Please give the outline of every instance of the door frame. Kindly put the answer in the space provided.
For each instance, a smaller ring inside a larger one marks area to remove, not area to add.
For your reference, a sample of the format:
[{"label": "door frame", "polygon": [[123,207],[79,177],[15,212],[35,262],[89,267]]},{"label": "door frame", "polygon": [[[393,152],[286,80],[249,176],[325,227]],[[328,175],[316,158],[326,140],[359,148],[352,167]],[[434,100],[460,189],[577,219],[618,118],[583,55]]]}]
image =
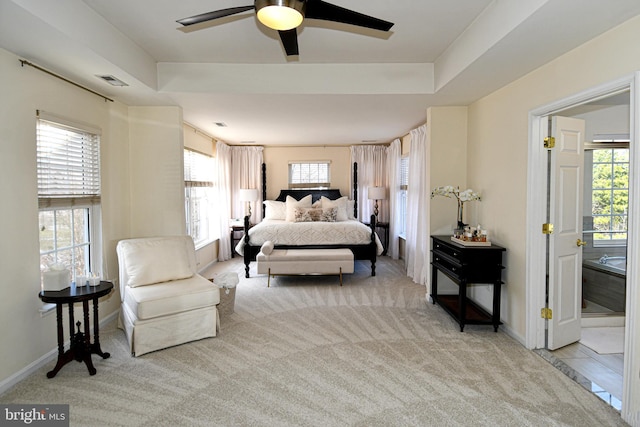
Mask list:
[{"label": "door frame", "polygon": [[[541,233],[541,226],[546,220],[547,189],[546,184],[547,158],[546,150],[543,146],[539,123],[542,117],[558,114],[563,110],[611,95],[626,90],[630,90],[630,161],[632,166],[629,172],[630,178],[627,255],[630,260],[640,260],[640,215],[633,214],[640,211],[640,120],[636,119],[640,102],[640,72],[638,72],[553,102],[530,111],[529,116],[529,134],[527,188],[526,249],[526,330],[525,343],[528,349],[545,348],[545,320],[540,317],[541,308],[545,307],[546,293],[546,236]],[[640,362],[633,361],[640,358],[640,326],[638,322],[640,311],[640,290],[635,286],[628,286],[626,298],[624,367],[622,413],[623,419],[629,420],[633,417],[632,396],[640,401],[640,385],[632,373],[640,371]],[[630,262],[626,273],[628,283],[640,284],[640,262]]]}]

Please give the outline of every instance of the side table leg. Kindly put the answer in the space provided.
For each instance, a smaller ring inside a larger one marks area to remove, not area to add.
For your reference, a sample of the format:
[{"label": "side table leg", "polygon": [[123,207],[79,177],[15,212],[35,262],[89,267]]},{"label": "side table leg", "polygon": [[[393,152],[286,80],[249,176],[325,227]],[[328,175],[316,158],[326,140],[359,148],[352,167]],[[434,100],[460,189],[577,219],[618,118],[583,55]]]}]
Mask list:
[{"label": "side table leg", "polygon": [[84,343],[78,343],[79,345],[81,355],[81,359],[87,367],[90,375],[96,375],[96,370],[93,365],[91,357],[92,351],[91,352],[92,347],[90,337],[90,333],[89,312],[88,299],[83,302],[84,326]]},{"label": "side table leg", "polygon": [[[64,359],[64,343],[62,311],[62,304],[56,304],[56,311],[57,331],[58,353],[58,357],[57,362],[53,370],[46,373],[47,378],[53,378],[62,367],[67,363]],[[71,329],[71,333],[73,336],[73,329]]]},{"label": "side table leg", "polygon": [[94,298],[93,301],[94,330],[94,341],[91,347],[91,352],[99,355],[104,359],[110,358],[110,353],[101,351],[101,348],[99,338],[99,329],[98,306],[98,298]]}]

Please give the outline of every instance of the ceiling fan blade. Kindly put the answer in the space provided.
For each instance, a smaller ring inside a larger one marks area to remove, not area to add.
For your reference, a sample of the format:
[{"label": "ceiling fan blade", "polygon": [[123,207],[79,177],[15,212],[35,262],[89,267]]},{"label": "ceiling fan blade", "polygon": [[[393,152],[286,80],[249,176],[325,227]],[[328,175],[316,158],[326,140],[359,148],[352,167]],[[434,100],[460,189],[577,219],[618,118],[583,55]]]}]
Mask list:
[{"label": "ceiling fan blade", "polygon": [[305,18],[324,20],[349,24],[378,30],[385,31],[389,31],[394,24],[389,22],[334,5],[321,0],[308,0],[305,14]]},{"label": "ceiling fan blade", "polygon": [[284,48],[287,56],[297,55],[299,54],[297,36],[297,32],[295,28],[288,30],[282,30],[278,31]]},{"label": "ceiling fan blade", "polygon": [[245,6],[223,9],[206,13],[201,14],[186,18],[181,19],[176,22],[181,24],[187,26],[204,22],[240,13],[245,11],[254,9],[255,8],[254,4],[249,6]]}]

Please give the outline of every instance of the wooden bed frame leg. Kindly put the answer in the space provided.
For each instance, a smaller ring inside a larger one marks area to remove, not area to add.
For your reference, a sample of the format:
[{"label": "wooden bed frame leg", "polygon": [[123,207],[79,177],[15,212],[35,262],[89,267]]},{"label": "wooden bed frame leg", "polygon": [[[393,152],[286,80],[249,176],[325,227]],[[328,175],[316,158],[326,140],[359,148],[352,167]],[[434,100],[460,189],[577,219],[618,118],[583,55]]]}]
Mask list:
[{"label": "wooden bed frame leg", "polygon": [[371,261],[371,276],[376,276],[376,263],[375,259]]}]

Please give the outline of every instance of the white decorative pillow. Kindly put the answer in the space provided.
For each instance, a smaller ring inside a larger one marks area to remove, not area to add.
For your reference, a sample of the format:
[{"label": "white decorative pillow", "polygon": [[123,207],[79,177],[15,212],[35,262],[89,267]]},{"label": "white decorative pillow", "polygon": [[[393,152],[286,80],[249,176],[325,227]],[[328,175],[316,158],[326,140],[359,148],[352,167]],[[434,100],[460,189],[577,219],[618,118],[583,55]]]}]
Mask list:
[{"label": "white decorative pillow", "polygon": [[322,208],[330,208],[334,207],[337,208],[337,221],[344,221],[348,220],[348,214],[347,210],[348,200],[347,196],[345,196],[335,200],[331,200],[323,196],[321,197],[322,203]]},{"label": "white decorative pillow", "polygon": [[354,220],[358,219],[354,216],[355,203],[355,200],[348,200],[347,205],[347,215],[349,220]]},{"label": "white decorative pillow", "polygon": [[264,255],[268,255],[271,254],[274,248],[274,243],[271,241],[265,241],[261,247],[261,251]]},{"label": "white decorative pillow", "polygon": [[312,208],[312,195],[308,195],[297,201],[293,197],[289,196],[286,197],[286,221],[291,222],[295,222],[295,208]]},{"label": "white decorative pillow", "polygon": [[159,240],[144,240],[137,242],[130,242],[123,246],[123,252],[126,262],[126,270],[128,277],[128,286],[134,287],[188,278],[193,276],[193,272],[190,268],[186,245],[183,240],[166,238]]},{"label": "white decorative pillow", "polygon": [[286,220],[286,206],[285,202],[276,201],[268,200],[264,200],[265,210],[265,215],[264,219],[275,220]]}]

